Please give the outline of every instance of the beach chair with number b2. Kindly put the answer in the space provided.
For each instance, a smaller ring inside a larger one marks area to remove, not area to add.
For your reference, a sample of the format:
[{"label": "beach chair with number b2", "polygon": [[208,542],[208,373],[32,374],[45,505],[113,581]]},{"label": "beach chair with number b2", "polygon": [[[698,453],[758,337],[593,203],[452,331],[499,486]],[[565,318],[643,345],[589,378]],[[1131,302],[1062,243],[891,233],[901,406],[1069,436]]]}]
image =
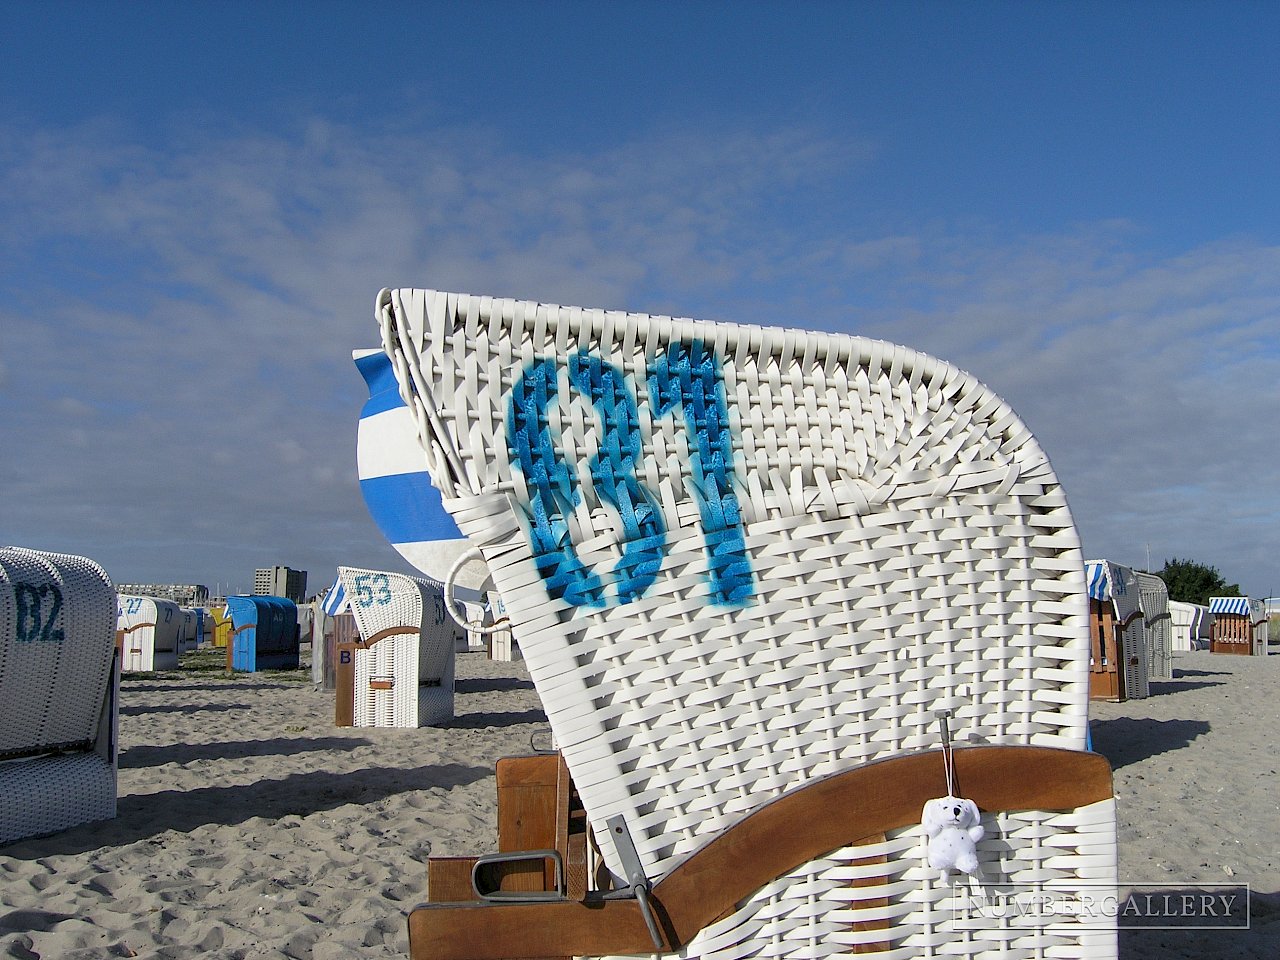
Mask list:
[{"label": "beach chair with number b2", "polygon": [[[910,349],[866,339],[404,289],[380,293],[376,310],[402,395],[416,417],[427,469],[459,527],[486,562],[551,725],[586,831],[586,882],[568,883],[560,830],[553,848],[468,860],[471,881],[413,911],[408,922],[413,960],[673,954],[683,957],[1115,957],[1115,919],[1087,907],[1038,918],[1014,909],[985,912],[974,891],[1033,891],[1079,904],[1101,903],[1116,881],[1115,810],[1107,761],[1085,750],[1090,645],[1082,558],[1067,502],[1045,455],[1011,408],[970,375]],[[979,875],[942,876],[931,864],[921,818],[925,802],[952,793],[975,801],[986,833],[977,844]],[[522,865],[532,856],[542,881],[531,892]],[[942,752],[944,720],[956,747]]]},{"label": "beach chair with number b2", "polygon": [[4,707],[0,728],[0,844],[63,830],[73,826],[117,816],[117,731],[119,660],[115,644],[117,611],[114,587],[101,566],[86,558],[13,547],[0,547],[0,703]]}]

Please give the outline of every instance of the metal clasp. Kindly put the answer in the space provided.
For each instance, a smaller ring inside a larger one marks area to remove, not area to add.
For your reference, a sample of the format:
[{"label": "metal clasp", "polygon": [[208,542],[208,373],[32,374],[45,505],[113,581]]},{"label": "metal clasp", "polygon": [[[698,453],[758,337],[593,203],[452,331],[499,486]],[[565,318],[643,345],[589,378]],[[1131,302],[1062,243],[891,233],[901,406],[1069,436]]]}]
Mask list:
[{"label": "metal clasp", "polygon": [[636,900],[655,948],[659,953],[666,949],[649,901],[650,885],[626,825],[624,817],[618,815],[606,821],[630,888],[630,893]]}]

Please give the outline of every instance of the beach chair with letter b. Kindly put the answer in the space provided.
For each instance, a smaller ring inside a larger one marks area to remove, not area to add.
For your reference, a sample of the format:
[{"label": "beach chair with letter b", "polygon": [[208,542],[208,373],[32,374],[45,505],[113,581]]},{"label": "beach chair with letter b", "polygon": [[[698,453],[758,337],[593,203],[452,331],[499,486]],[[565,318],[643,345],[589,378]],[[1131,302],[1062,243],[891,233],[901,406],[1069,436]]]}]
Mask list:
[{"label": "beach chair with letter b", "polygon": [[[1065,497],[1043,451],[1010,407],[966,372],[906,348],[867,339],[404,289],[381,292],[376,311],[402,396],[415,415],[426,468],[454,519],[485,561],[549,720],[560,755],[499,771],[500,797],[544,796],[553,824],[484,857],[432,863],[431,901],[409,915],[412,960],[466,960],[658,954],[737,960],[748,957],[1115,957],[1115,919],[1100,908],[1116,885],[1115,811],[1108,763],[1085,749],[1089,687],[1088,611],[1079,543]],[[944,794],[972,799],[982,815],[977,875],[942,876],[930,863],[921,809]],[[1050,917],[988,906],[975,892],[1057,898],[1075,905]]]},{"label": "beach chair with letter b", "polygon": [[336,720],[339,726],[412,728],[445,723],[454,716],[455,651],[464,630],[446,615],[442,587],[427,580],[391,572],[339,567],[337,571],[359,631],[359,639],[337,645]]},{"label": "beach chair with letter b", "polygon": [[0,547],[0,698],[4,719],[0,726],[0,844],[64,830],[72,826],[115,817],[117,797],[117,702],[119,660],[115,645],[116,593],[102,567],[86,558],[13,547]]}]

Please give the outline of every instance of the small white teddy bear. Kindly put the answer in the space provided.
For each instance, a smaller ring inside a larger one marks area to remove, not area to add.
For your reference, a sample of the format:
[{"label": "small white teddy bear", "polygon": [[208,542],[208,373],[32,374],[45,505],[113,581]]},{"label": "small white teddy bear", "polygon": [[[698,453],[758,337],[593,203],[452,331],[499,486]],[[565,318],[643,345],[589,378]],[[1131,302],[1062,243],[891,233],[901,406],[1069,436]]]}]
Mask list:
[{"label": "small white teddy bear", "polygon": [[975,846],[984,835],[977,806],[971,800],[948,796],[927,801],[923,808],[922,823],[929,838],[927,856],[929,865],[940,871],[941,879],[945,882],[953,870],[975,876],[979,869]]}]

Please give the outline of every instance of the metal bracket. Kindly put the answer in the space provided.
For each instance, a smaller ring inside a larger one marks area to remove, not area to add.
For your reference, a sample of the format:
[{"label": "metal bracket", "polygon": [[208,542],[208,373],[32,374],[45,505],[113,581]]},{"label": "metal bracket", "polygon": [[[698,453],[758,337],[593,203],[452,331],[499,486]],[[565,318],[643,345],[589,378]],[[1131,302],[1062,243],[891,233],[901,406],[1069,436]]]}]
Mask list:
[{"label": "metal bracket", "polygon": [[646,875],[623,816],[619,815],[606,820],[606,825],[609,830],[624,871],[631,895],[636,899],[655,949],[661,952],[666,948],[656,922],[649,900],[650,882]]},{"label": "metal bracket", "polygon": [[[566,890],[562,858],[559,852],[553,849],[536,850],[507,853],[488,854],[477,858],[472,868],[471,882],[474,893],[480,900],[510,902],[515,901],[536,902],[566,899]],[[499,864],[533,861],[543,861],[550,858],[554,864],[554,889],[549,891],[505,891],[498,889],[482,889],[481,876],[484,867]]]}]

